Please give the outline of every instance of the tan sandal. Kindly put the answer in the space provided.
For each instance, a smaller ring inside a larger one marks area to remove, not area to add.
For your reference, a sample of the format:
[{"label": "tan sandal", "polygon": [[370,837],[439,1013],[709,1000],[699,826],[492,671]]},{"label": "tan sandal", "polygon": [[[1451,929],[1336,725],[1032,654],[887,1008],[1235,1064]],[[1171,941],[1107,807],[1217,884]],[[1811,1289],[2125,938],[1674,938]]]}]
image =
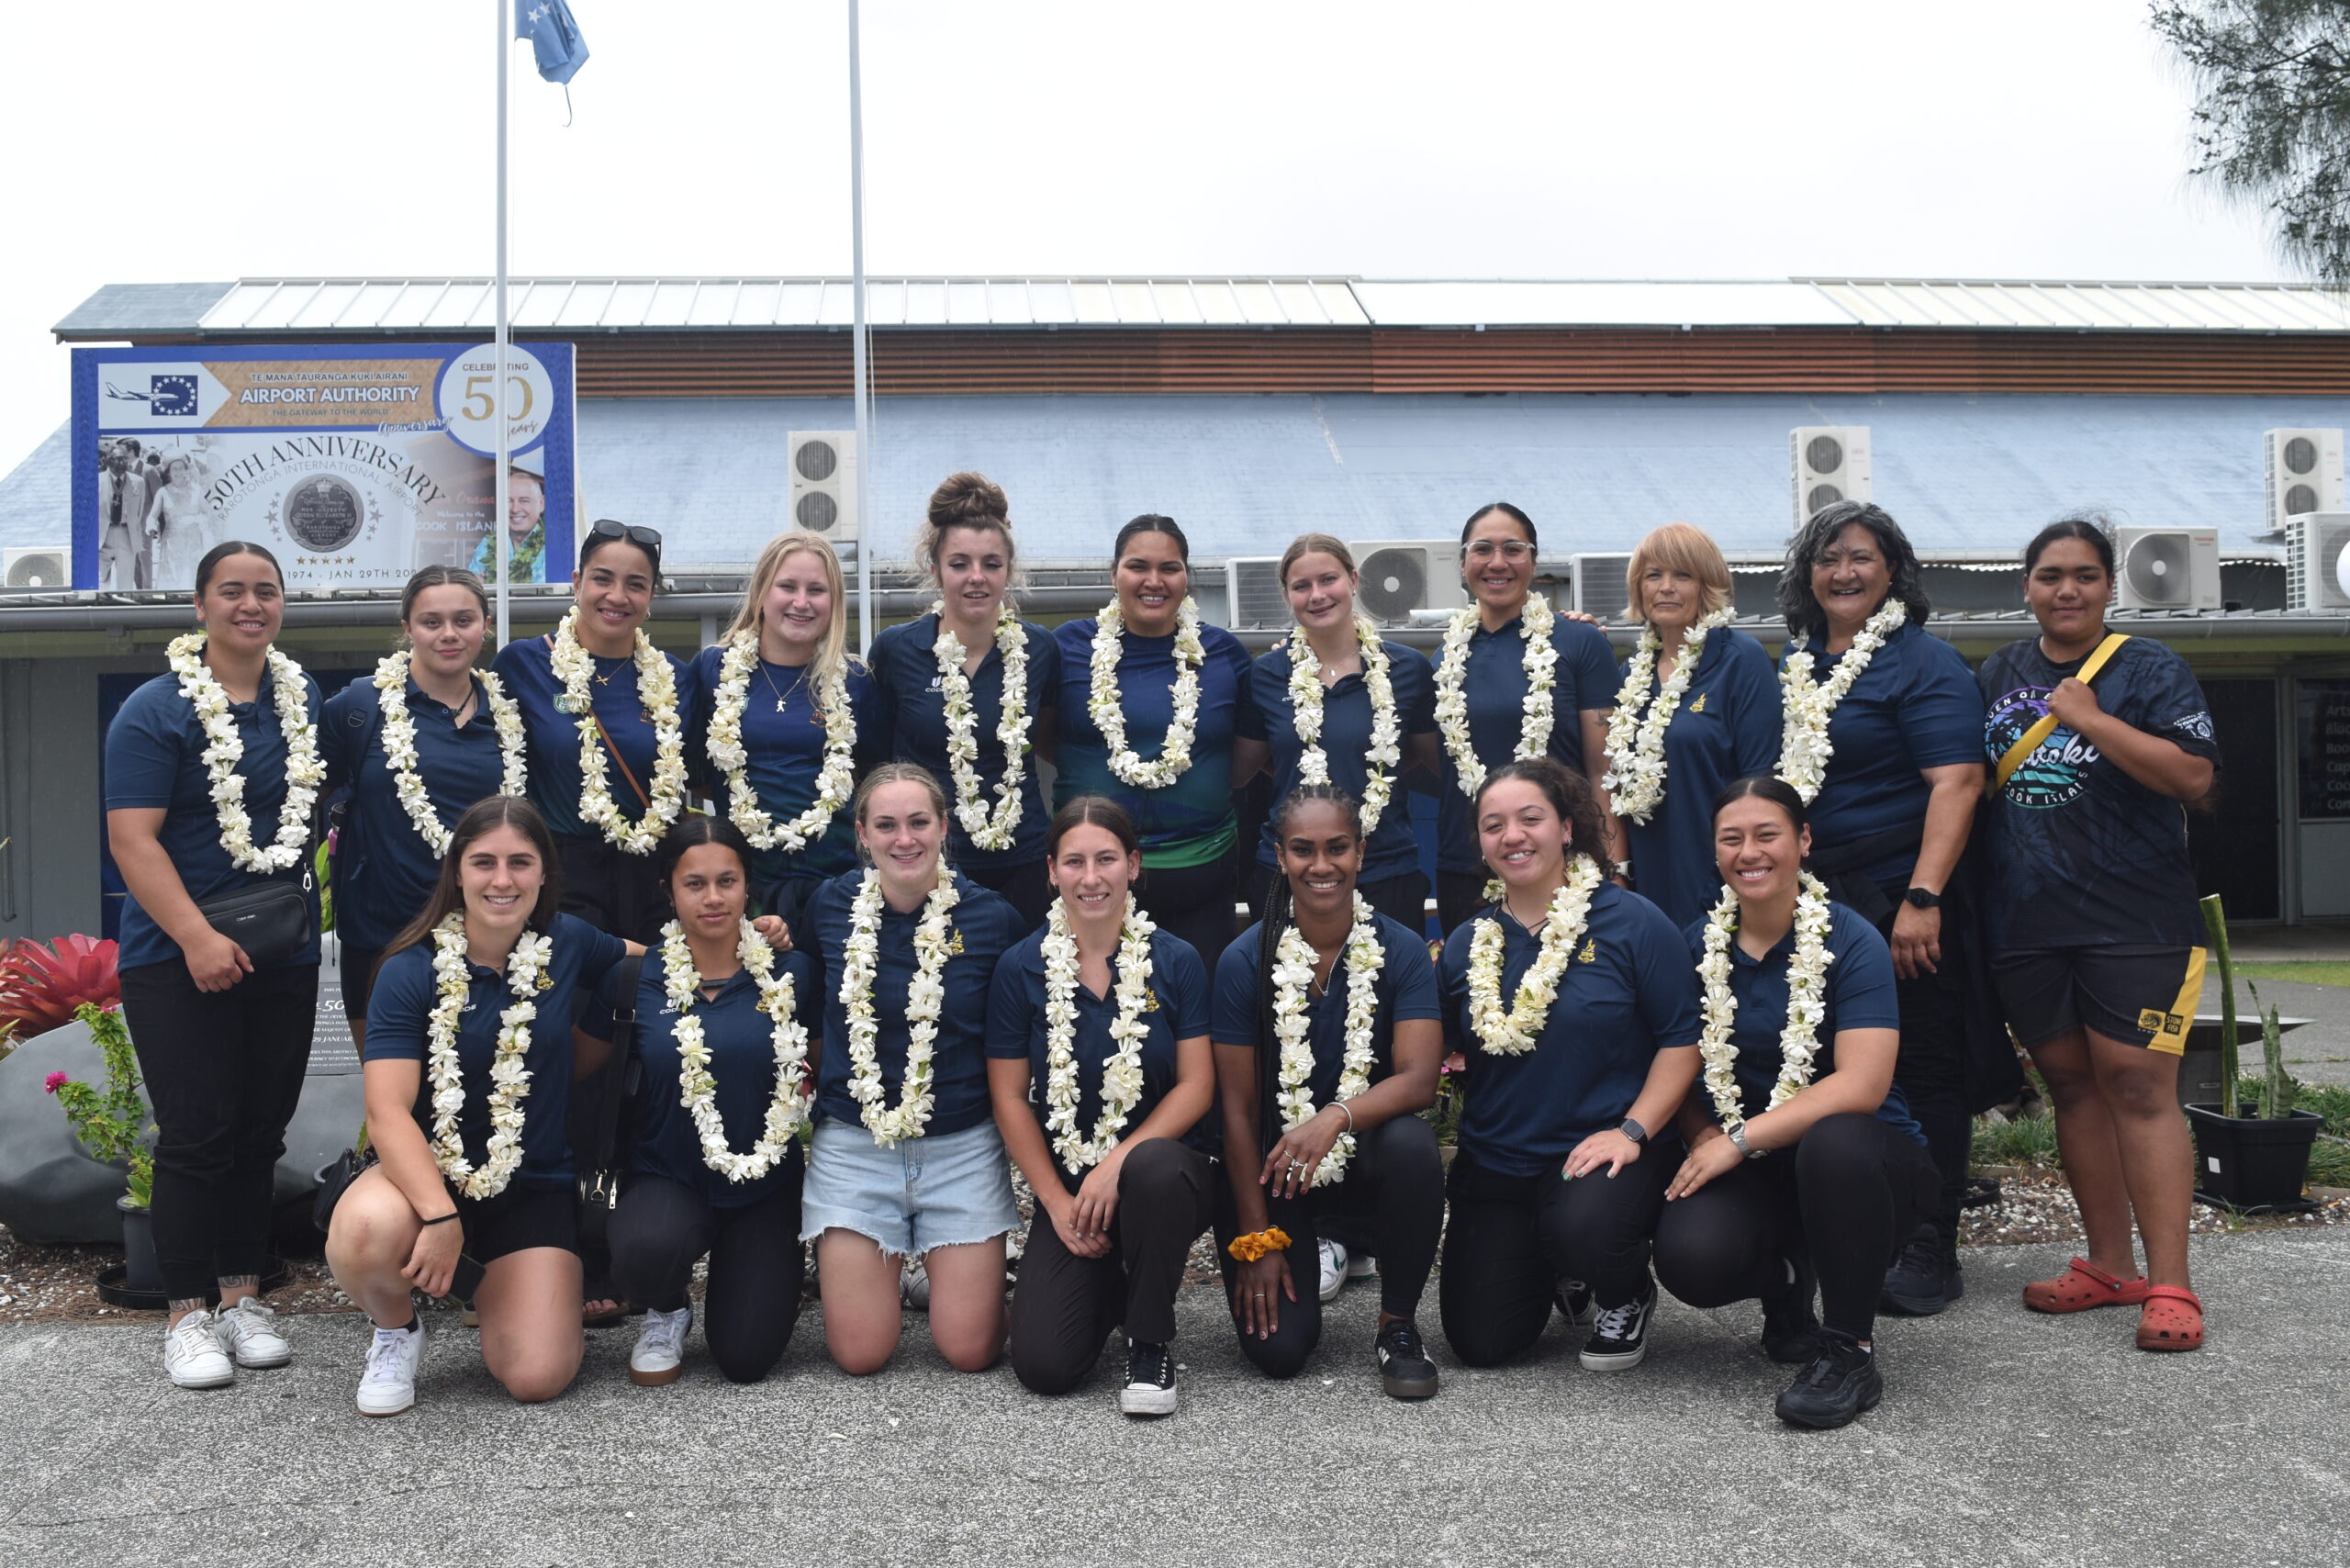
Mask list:
[{"label": "tan sandal", "polygon": [[2181,1351],[2199,1350],[2205,1340],[2202,1304],[2194,1293],[2183,1287],[2157,1284],[2149,1286],[2136,1334],[2136,1344],[2142,1350]]},{"label": "tan sandal", "polygon": [[2123,1280],[2107,1273],[2080,1257],[2074,1257],[2065,1271],[2052,1279],[2030,1282],[2022,1288],[2022,1299],[2028,1307],[2043,1313],[2063,1314],[2111,1305],[2141,1305],[2146,1300],[2150,1282],[2143,1276]]}]

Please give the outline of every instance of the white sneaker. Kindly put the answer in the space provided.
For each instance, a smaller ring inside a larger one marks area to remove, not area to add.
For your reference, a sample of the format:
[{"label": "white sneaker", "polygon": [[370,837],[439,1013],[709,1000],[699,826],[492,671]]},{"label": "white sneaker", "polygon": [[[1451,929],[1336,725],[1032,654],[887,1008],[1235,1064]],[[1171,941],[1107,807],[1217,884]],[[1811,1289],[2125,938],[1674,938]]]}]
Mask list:
[{"label": "white sneaker", "polygon": [[274,1310],[255,1297],[249,1295],[218,1314],[215,1335],[238,1366],[254,1369],[278,1368],[289,1364],[294,1355],[290,1345],[276,1327]]},{"label": "white sneaker", "polygon": [[1347,1279],[1349,1260],[1348,1249],[1337,1241],[1325,1238],[1318,1240],[1320,1300],[1326,1304],[1335,1300],[1342,1290]]},{"label": "white sneaker", "polygon": [[1348,1283],[1374,1277],[1377,1271],[1377,1260],[1374,1256],[1364,1253],[1350,1254],[1345,1271],[1345,1279]]},{"label": "white sneaker", "polygon": [[369,1417],[391,1417],[406,1411],[414,1405],[416,1379],[428,1345],[426,1332],[420,1315],[407,1329],[375,1328],[366,1365],[357,1394],[357,1408]]},{"label": "white sneaker", "polygon": [[208,1311],[197,1310],[188,1314],[167,1330],[164,1351],[165,1367],[172,1382],[180,1388],[205,1389],[229,1385],[234,1382],[235,1367],[215,1331],[215,1319]]},{"label": "white sneaker", "polygon": [[646,1311],[630,1361],[630,1381],[639,1386],[663,1386],[676,1382],[680,1377],[684,1344],[693,1314],[689,1305],[672,1312]]},{"label": "white sneaker", "polygon": [[906,1306],[917,1311],[926,1312],[930,1306],[931,1285],[924,1260],[918,1257],[908,1263],[901,1277],[901,1299]]}]

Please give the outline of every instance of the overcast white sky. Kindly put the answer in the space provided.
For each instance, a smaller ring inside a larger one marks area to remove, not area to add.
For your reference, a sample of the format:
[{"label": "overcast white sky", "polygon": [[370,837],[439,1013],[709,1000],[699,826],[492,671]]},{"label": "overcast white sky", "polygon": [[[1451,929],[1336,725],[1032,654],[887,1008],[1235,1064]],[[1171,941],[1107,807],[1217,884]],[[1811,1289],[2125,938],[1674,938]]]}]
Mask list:
[{"label": "overcast white sky", "polygon": [[[2146,27],[2144,0],[1860,0],[1380,4],[1190,0],[1183,6],[868,0],[863,6],[868,269],[872,274],[1319,273],[1379,276],[1767,277],[1822,274],[2243,280],[2282,276],[2258,218],[2189,184],[2189,92]],[[47,330],[102,283],[485,273],[492,263],[493,0],[408,0],[367,6],[305,0],[113,0],[104,8],[12,5],[0,27],[0,205],[9,236],[0,308],[0,472],[68,416],[67,354]],[[849,266],[845,0],[573,0],[594,56],[573,85],[576,124],[515,46],[513,264],[517,274],[845,274]]]}]

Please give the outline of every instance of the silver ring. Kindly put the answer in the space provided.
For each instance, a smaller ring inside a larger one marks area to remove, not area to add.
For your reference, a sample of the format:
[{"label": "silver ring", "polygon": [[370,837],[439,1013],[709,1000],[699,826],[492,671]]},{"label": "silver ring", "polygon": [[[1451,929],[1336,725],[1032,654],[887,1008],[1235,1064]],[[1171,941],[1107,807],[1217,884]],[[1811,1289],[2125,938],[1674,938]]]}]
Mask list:
[{"label": "silver ring", "polygon": [[1268,1293],[1254,1293],[1254,1299],[1265,1299]]}]

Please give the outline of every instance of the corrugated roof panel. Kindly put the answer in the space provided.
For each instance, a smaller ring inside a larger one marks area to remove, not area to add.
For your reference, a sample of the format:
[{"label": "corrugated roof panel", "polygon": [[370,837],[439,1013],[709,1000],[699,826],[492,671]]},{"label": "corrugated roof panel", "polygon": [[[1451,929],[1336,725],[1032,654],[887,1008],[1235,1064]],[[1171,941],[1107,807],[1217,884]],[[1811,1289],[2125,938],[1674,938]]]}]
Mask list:
[{"label": "corrugated roof panel", "polygon": [[289,283],[282,286],[259,306],[246,323],[246,330],[282,330],[287,328],[297,314],[307,308],[314,295],[314,286],[307,283]]},{"label": "corrugated roof panel", "polygon": [[281,286],[273,284],[241,283],[230,287],[199,319],[199,329],[206,330],[235,330],[246,328],[255,315]]},{"label": "corrugated roof panel", "polygon": [[632,328],[645,325],[658,287],[655,283],[644,280],[624,280],[615,284],[603,311],[597,324],[610,328]]},{"label": "corrugated roof panel", "polygon": [[613,283],[583,281],[575,286],[555,313],[554,325],[565,328],[592,328],[600,324],[615,288]]},{"label": "corrugated roof panel", "polygon": [[426,306],[420,321],[420,328],[429,330],[462,328],[471,320],[476,302],[489,295],[491,286],[487,281],[476,279],[457,279],[450,282],[445,289]]},{"label": "corrugated roof panel", "polygon": [[1155,280],[1148,286],[1158,323],[1177,325],[1195,325],[1203,323],[1205,317],[1190,284],[1183,280]]},{"label": "corrugated roof panel", "polygon": [[759,328],[775,325],[781,285],[772,280],[745,280],[737,297],[731,324],[739,327]]},{"label": "corrugated roof panel", "polygon": [[1040,324],[1070,324],[1079,319],[1074,291],[1070,282],[1061,279],[1032,279],[1026,286],[1034,320]]},{"label": "corrugated roof panel", "polygon": [[1193,280],[1192,291],[1204,322],[1219,325],[1246,325],[1247,318],[1232,284],[1224,278]]},{"label": "corrugated roof panel", "polygon": [[[1584,282],[1533,280],[1363,280],[1355,284],[1347,304],[1355,314],[1325,318],[1346,324],[1366,311],[1368,320],[1382,326],[1514,326],[1851,325],[1852,314],[1823,299],[1819,288],[1784,282],[1754,283]],[[1315,299],[1326,298],[1328,290],[1313,288]]]},{"label": "corrugated roof panel", "polygon": [[[905,325],[937,326],[946,324],[947,319],[947,301],[946,285],[936,280],[908,280],[904,286],[905,303],[902,321]],[[848,304],[848,290],[844,288],[841,292],[843,305]]]},{"label": "corrugated roof panel", "polygon": [[653,283],[651,296],[640,318],[640,324],[648,327],[673,328],[688,324],[694,300],[702,285],[699,280],[658,280]]},{"label": "corrugated roof panel", "polygon": [[1110,295],[1115,312],[1114,319],[1121,324],[1136,325],[1153,324],[1158,319],[1158,308],[1150,284],[1146,280],[1112,280],[1109,286]]},{"label": "corrugated roof panel", "polygon": [[989,319],[996,325],[1032,325],[1037,319],[1031,297],[1032,286],[1025,280],[990,280],[983,286],[987,291]]},{"label": "corrugated roof panel", "polygon": [[779,285],[775,309],[776,324],[789,327],[804,327],[818,324],[824,287],[822,282],[812,280],[787,280]]},{"label": "corrugated roof panel", "polygon": [[945,319],[949,325],[990,325],[989,290],[985,282],[952,281],[945,285]]},{"label": "corrugated roof panel", "polygon": [[364,330],[379,327],[388,315],[397,320],[400,300],[410,289],[406,282],[386,282],[363,283],[338,318],[335,325],[345,330]]},{"label": "corrugated roof panel", "polygon": [[738,280],[723,279],[708,279],[700,284],[692,302],[687,325],[699,328],[713,328],[726,326],[733,319],[735,299],[741,286]]},{"label": "corrugated roof panel", "polygon": [[1073,281],[1071,287],[1075,301],[1078,320],[1084,324],[1115,324],[1119,319],[1118,305],[1113,286],[1105,282],[1090,279]]}]

